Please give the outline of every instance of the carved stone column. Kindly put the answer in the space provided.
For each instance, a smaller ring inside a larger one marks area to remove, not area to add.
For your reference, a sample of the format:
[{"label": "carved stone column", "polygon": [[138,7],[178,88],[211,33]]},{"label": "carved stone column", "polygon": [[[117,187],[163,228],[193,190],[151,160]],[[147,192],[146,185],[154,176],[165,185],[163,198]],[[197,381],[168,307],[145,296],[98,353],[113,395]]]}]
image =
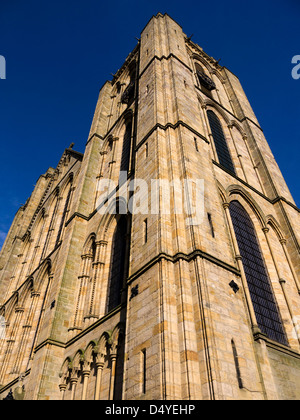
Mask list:
[{"label": "carved stone column", "polygon": [[90,378],[90,365],[89,363],[85,363],[83,367],[82,376],[83,374],[83,385],[82,396],[82,400],[86,400],[87,391],[89,376]]},{"label": "carved stone column", "polygon": [[72,375],[70,380],[71,386],[71,400],[74,400],[75,398],[75,393],[78,380],[77,371],[74,371]]},{"label": "carved stone column", "polygon": [[116,367],[117,355],[116,353],[112,353],[110,356],[111,360],[111,370],[110,385],[109,396],[109,400],[113,400],[114,396],[115,379]]},{"label": "carved stone column", "polygon": [[95,395],[95,399],[96,401],[100,400],[101,385],[102,381],[102,376],[104,365],[104,361],[98,361],[100,362],[96,362],[97,373],[96,374],[96,382]]},{"label": "carved stone column", "polygon": [[64,384],[60,384],[59,387],[61,394],[61,400],[64,400],[65,396],[65,392],[67,388],[67,384],[63,383]]}]

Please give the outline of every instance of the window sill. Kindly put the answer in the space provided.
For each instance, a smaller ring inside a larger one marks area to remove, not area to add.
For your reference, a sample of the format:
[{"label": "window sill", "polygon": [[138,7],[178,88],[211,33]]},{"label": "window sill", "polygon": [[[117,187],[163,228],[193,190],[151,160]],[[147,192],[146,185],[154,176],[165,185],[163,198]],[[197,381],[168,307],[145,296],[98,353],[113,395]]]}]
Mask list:
[{"label": "window sill", "polygon": [[262,333],[255,333],[254,336],[254,340],[259,342],[261,340],[265,342],[267,347],[289,355],[289,356],[294,357],[298,359],[300,359],[300,353],[293,349],[292,349],[287,345],[282,344],[272,340],[264,334]]}]

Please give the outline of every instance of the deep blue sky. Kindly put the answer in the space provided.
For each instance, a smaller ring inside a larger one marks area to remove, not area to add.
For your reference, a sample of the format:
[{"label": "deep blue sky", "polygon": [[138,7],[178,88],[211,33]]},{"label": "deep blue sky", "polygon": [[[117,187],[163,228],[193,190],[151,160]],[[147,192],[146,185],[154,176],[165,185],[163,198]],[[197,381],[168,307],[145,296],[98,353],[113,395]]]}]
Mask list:
[{"label": "deep blue sky", "polygon": [[50,165],[55,168],[64,150],[73,141],[77,150],[83,153],[99,91],[105,81],[120,68],[128,54],[135,46],[140,33],[150,18],[158,12],[167,13],[182,26],[188,36],[194,34],[193,40],[238,76],[254,110],[296,202],[300,206],[299,176],[300,134],[299,125],[300,97],[300,80],[294,80],[291,76],[293,56],[300,54],[300,4],[298,0],[253,0],[177,1],[136,0],[132,1],[68,0],[1,0],[0,11],[0,54],[7,59],[7,80],[0,80],[0,124],[1,152],[0,178],[1,182],[0,211],[0,247],[17,210],[28,198],[40,174],[45,173]]}]

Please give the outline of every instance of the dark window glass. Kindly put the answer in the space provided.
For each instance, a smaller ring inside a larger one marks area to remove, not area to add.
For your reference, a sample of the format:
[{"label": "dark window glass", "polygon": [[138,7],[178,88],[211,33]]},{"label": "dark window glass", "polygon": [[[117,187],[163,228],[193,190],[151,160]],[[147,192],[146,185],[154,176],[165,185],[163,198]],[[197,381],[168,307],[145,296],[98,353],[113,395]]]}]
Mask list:
[{"label": "dark window glass", "polygon": [[257,320],[258,325],[262,332],[272,339],[283,344],[287,344],[285,333],[283,329],[282,323],[272,290],[270,282],[260,248],[253,223],[250,217],[242,205],[237,201],[230,202],[230,212],[240,252],[251,297]]},{"label": "dark window glass", "polygon": [[68,193],[65,204],[61,221],[57,237],[56,242],[56,246],[57,246],[60,240],[62,232],[65,222],[66,217],[68,212],[69,204],[71,196],[72,190],[72,184],[70,184],[69,192]]},{"label": "dark window glass", "polygon": [[211,130],[215,145],[219,161],[222,166],[231,172],[235,174],[235,170],[225,136],[220,122],[217,116],[212,111],[208,111],[207,113]]},{"label": "dark window glass", "polygon": [[131,143],[131,141],[132,123],[131,122],[127,124],[126,129],[123,140],[122,154],[121,159],[121,165],[120,170],[128,172],[129,170],[130,159]]},{"label": "dark window glass", "polygon": [[109,312],[121,303],[121,291],[123,286],[123,282],[125,275],[126,242],[127,221],[126,217],[121,217],[118,223],[113,237],[112,246],[112,250],[111,263],[109,283],[108,298],[107,311]]}]

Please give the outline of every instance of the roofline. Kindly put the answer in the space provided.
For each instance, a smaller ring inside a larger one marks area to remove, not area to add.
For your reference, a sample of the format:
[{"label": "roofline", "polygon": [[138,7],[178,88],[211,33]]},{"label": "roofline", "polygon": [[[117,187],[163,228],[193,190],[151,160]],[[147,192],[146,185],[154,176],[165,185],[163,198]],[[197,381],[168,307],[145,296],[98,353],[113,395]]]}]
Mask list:
[{"label": "roofline", "polygon": [[158,14],[152,16],[148,21],[146,25],[144,27],[140,33],[142,33],[148,25],[153,18],[159,19],[157,18],[162,17],[168,16],[166,17],[168,17],[172,20],[182,29],[183,29],[181,25],[171,17],[168,13],[164,13],[164,14],[160,12],[156,13]]}]

